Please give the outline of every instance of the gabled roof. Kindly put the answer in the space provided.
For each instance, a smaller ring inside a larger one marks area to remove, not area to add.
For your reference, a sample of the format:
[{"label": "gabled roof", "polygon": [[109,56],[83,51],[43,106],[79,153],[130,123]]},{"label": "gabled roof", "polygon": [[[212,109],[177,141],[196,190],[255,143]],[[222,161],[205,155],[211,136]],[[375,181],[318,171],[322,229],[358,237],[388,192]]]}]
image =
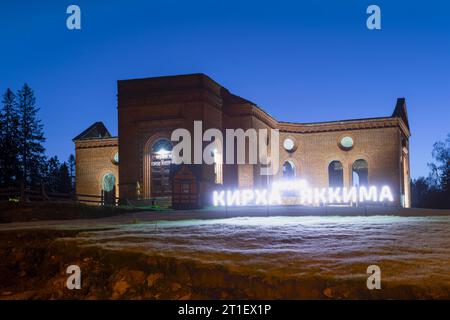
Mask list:
[{"label": "gabled roof", "polygon": [[409,130],[408,114],[407,116],[406,102],[405,98],[398,98],[397,101],[396,106],[392,115],[392,117],[397,117],[401,118]]},{"label": "gabled roof", "polygon": [[110,133],[102,122],[96,122],[93,124],[73,139],[73,141],[82,140],[96,139],[111,138],[111,134]]}]

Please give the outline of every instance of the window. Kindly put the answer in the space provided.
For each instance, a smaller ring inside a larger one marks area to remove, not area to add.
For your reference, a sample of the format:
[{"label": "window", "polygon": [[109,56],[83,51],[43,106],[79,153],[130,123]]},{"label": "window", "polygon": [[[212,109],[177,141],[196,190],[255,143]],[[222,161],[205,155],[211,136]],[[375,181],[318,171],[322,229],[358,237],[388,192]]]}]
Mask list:
[{"label": "window", "polygon": [[112,160],[113,164],[116,164],[116,166],[119,162],[119,155],[117,151],[114,155]]},{"label": "window", "polygon": [[152,196],[167,196],[171,195],[172,189],[170,178],[170,165],[172,161],[172,144],[168,139],[162,138],[154,142],[151,149],[151,184]]},{"label": "window", "polygon": [[336,187],[342,188],[343,186],[343,167],[341,162],[339,161],[333,161],[329,164],[328,168],[329,182],[329,187],[331,187],[338,188]]},{"label": "window", "polygon": [[289,152],[293,152],[294,151],[295,143],[291,138],[286,138],[283,142],[283,146],[285,150]]},{"label": "window", "polygon": [[350,136],[346,136],[342,138],[339,143],[341,148],[345,149],[346,150],[351,150],[349,149],[353,148],[354,143],[353,138],[350,137]]},{"label": "window", "polygon": [[164,154],[170,154],[172,150],[172,146],[171,142],[167,139],[163,138],[164,139],[159,139],[156,141],[155,142],[152,147],[152,153],[163,155]]},{"label": "window", "polygon": [[352,174],[353,186],[359,187],[360,186],[368,186],[368,164],[366,160],[360,159],[354,162],[352,166]]}]

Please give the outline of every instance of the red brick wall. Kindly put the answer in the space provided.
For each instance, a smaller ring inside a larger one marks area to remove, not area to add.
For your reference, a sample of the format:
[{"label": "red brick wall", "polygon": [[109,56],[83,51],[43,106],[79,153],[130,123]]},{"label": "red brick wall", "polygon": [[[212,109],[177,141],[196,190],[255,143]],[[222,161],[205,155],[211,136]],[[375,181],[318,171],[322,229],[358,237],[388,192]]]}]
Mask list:
[{"label": "red brick wall", "polygon": [[[351,170],[353,162],[358,159],[365,159],[369,165],[369,183],[375,185],[388,185],[392,188],[397,205],[399,203],[401,178],[400,167],[402,150],[400,140],[401,133],[409,139],[409,131],[399,118],[392,117],[313,124],[299,124],[278,122],[251,102],[233,95],[227,90],[202,74],[182,76],[154,78],[136,80],[118,81],[119,141],[121,165],[120,170],[120,197],[135,197],[136,182],[140,183],[143,190],[148,178],[145,168],[145,148],[159,137],[169,138],[172,131],[177,128],[188,128],[193,136],[193,120],[203,120],[203,130],[210,128],[219,128],[225,133],[225,128],[278,128],[281,134],[280,145],[280,176],[283,162],[289,158],[296,164],[297,175],[306,178],[311,185],[318,187],[328,187],[328,164],[335,159],[341,161],[344,167],[344,182],[347,187],[351,185]],[[250,166],[224,165],[224,184],[229,185],[251,186],[263,183],[258,168]],[[80,167],[91,166],[92,176],[94,171],[111,168],[106,149],[97,148],[87,152],[82,158],[96,158],[92,163],[86,160],[80,160]],[[200,186],[201,192],[209,192],[214,185],[214,177],[213,166],[204,165]],[[348,151],[342,150],[337,144],[343,135],[350,135],[354,141],[354,147]],[[292,155],[283,149],[283,139],[289,135],[298,145],[297,149]],[[94,189],[94,180],[99,180],[98,176],[89,178]],[[88,188],[86,182],[82,182],[82,189]],[[147,185],[147,195],[152,195]],[[83,181],[88,181],[87,173]],[[409,170],[406,181],[409,181]],[[103,160],[105,168],[100,164]],[[92,168],[93,162],[97,168]]]},{"label": "red brick wall", "polygon": [[108,173],[114,174],[116,181],[116,196],[119,196],[118,181],[119,183],[118,165],[114,164],[112,160],[115,154],[118,150],[117,138],[110,138],[106,139],[84,140],[75,142],[76,152],[76,194],[101,195],[103,176]]}]

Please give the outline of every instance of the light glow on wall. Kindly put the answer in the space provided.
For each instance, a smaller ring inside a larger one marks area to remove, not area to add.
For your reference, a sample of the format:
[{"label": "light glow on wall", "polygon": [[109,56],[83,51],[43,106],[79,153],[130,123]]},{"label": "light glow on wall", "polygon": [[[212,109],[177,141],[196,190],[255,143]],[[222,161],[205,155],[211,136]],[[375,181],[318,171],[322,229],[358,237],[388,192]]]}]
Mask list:
[{"label": "light glow on wall", "polygon": [[289,180],[285,181],[278,181],[273,183],[271,189],[246,189],[224,190],[217,190],[213,192],[213,206],[239,206],[280,205],[286,203],[291,203],[304,205],[345,204],[371,202],[376,202],[385,203],[394,201],[390,187],[386,185],[379,188],[376,186],[361,187],[339,188],[313,188],[309,186],[306,180]]}]

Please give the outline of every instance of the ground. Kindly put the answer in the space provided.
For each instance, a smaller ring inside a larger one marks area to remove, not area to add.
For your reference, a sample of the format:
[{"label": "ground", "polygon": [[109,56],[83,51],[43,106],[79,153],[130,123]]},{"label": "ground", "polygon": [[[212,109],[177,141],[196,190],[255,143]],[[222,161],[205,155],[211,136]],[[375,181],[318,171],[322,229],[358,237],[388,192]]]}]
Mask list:
[{"label": "ground", "polygon": [[[13,223],[0,225],[0,292],[3,299],[37,298],[42,299],[243,299],[251,298],[260,299],[286,298],[291,299],[326,299],[417,298],[450,299],[450,216],[441,215],[427,216],[277,216],[220,218],[204,219],[208,213],[159,213],[141,212],[102,219]],[[82,271],[82,290],[66,290],[66,267],[72,264],[78,264]],[[381,290],[369,290],[366,285],[368,265],[378,265],[381,270]]]}]

